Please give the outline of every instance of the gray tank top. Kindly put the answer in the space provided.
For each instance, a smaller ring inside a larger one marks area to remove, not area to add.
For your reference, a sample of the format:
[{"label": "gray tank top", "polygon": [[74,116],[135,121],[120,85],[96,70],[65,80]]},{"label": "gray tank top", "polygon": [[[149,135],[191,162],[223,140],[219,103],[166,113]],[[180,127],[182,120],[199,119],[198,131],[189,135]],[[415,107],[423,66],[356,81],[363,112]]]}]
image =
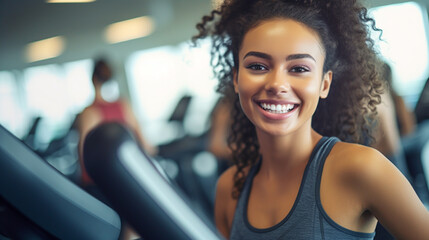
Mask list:
[{"label": "gray tank top", "polygon": [[339,139],[334,137],[323,137],[317,144],[313,151],[305,169],[298,194],[293,206],[285,218],[277,224],[271,227],[264,229],[259,229],[250,225],[247,216],[247,208],[249,195],[253,179],[260,167],[261,160],[251,168],[248,175],[243,189],[238,200],[230,235],[230,239],[244,239],[248,240],[259,239],[292,239],[296,240],[327,239],[340,239],[344,240],[353,239],[374,239],[375,233],[365,233],[353,231],[345,228],[339,225],[332,220],[323,209],[320,199],[320,184],[324,163],[332,148]]}]

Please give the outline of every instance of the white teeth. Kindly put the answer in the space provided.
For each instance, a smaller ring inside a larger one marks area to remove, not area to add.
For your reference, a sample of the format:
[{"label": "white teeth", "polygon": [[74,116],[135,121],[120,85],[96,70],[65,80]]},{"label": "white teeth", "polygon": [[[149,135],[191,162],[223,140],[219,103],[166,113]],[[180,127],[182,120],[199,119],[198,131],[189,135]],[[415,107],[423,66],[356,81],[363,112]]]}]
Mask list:
[{"label": "white teeth", "polygon": [[276,104],[278,105],[273,104],[261,103],[260,106],[265,110],[272,113],[286,113],[294,109],[295,105],[293,104]]}]

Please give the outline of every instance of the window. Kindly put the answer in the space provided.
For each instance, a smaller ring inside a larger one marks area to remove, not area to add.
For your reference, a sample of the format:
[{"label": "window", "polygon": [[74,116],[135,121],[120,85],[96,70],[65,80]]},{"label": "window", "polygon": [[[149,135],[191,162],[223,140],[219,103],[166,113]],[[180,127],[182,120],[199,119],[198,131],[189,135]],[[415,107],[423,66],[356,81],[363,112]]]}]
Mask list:
[{"label": "window", "polygon": [[383,30],[382,41],[378,40],[379,34],[377,33],[372,36],[375,41],[382,57],[392,67],[394,88],[407,102],[410,107],[413,108],[425,83],[429,76],[428,62],[428,45],[427,30],[428,23],[427,18],[426,9],[420,5],[414,2],[405,2],[407,3],[394,4],[371,9],[370,11],[376,22],[376,26]]},{"label": "window", "polygon": [[51,140],[66,133],[74,119],[77,113],[92,102],[94,95],[91,82],[92,60],[82,60],[58,65],[48,65],[29,68],[15,75],[11,72],[0,72],[0,123],[20,138],[25,137],[34,121],[38,117],[42,117],[36,131],[35,148],[40,150],[45,148]]},{"label": "window", "polygon": [[6,128],[13,133],[18,136],[22,136],[24,133],[22,126],[24,125],[24,114],[22,106],[22,102],[20,100],[18,92],[18,84],[12,72],[2,71],[4,72],[0,72],[0,123]]},{"label": "window", "polygon": [[91,104],[94,98],[94,91],[93,86],[91,80],[91,76],[93,69],[93,63],[91,59],[83,60],[72,62],[67,63],[63,65],[65,81],[66,95],[66,104],[69,112],[73,114],[77,114],[83,110],[83,108]]},{"label": "window", "polygon": [[142,128],[150,142],[154,144],[159,144],[177,137],[179,130],[168,123],[168,119],[179,101],[184,96],[189,94],[192,98],[184,123],[184,131],[188,134],[198,135],[204,132],[208,116],[218,97],[215,92],[216,80],[212,78],[212,69],[210,66],[210,59],[209,42],[204,42],[198,47],[194,48],[187,42],[174,46],[167,46],[141,51],[132,55],[126,63],[126,69],[129,81],[130,88],[130,92],[138,118],[142,121]]}]

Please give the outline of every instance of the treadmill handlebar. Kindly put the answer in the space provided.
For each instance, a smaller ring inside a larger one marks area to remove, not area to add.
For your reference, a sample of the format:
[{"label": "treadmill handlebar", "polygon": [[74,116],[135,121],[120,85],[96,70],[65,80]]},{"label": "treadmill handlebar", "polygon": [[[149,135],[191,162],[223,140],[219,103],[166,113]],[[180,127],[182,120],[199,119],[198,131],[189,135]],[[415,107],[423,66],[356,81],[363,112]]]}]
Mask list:
[{"label": "treadmill handlebar", "polygon": [[111,122],[100,125],[90,132],[84,141],[84,160],[85,166],[90,176],[97,185],[113,207],[144,239],[223,239],[212,224],[203,221],[203,216],[197,214],[171,184],[155,165],[153,161],[136,142],[129,129],[118,123]]}]

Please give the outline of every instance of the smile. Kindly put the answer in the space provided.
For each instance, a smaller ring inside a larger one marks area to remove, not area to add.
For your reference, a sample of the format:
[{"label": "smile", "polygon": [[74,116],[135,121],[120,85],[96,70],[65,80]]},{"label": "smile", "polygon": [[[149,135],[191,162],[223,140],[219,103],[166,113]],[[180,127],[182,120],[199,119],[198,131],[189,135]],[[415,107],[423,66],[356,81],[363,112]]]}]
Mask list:
[{"label": "smile", "polygon": [[280,114],[287,113],[293,110],[297,105],[293,104],[275,104],[259,103],[260,107],[264,110],[268,112],[276,114]]}]

